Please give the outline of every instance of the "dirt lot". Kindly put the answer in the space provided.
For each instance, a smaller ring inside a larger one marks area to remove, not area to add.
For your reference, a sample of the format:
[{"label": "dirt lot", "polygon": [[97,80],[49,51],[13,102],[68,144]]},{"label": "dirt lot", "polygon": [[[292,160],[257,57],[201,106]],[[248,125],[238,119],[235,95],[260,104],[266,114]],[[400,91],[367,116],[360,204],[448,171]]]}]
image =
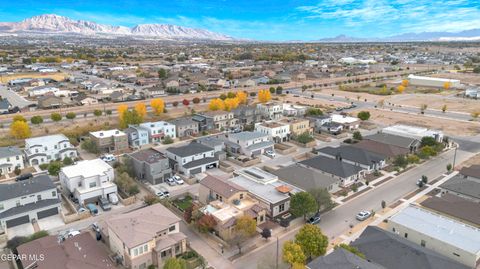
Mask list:
[{"label": "dirt lot", "polygon": [[480,84],[480,75],[471,73],[439,73],[441,74],[436,74],[432,75],[433,77],[446,78],[452,79],[456,79],[460,80],[462,84]]},{"label": "dirt lot", "polygon": [[314,106],[318,107],[322,109],[334,109],[337,107],[344,107],[350,104],[344,102],[332,101],[321,99],[314,99],[303,97],[295,97],[291,95],[288,95],[284,97],[279,97],[279,101],[289,102],[291,104]]},{"label": "dirt lot", "polygon": [[23,78],[49,78],[53,79],[57,81],[61,81],[65,80],[68,76],[68,74],[67,74],[59,72],[57,73],[26,73],[10,75],[2,76],[0,78],[0,82],[2,83],[6,83],[10,81],[11,80]]},{"label": "dirt lot", "polygon": [[456,168],[467,167],[473,165],[480,165],[480,154],[478,154],[476,155],[464,162],[457,166],[456,167]]},{"label": "dirt lot", "polygon": [[367,101],[377,102],[383,99],[385,99],[389,97],[389,96],[374,95],[372,94],[359,92],[355,92],[343,91],[332,89],[322,89],[319,93],[328,95],[335,94],[335,96],[339,96],[346,97],[350,98],[353,101],[357,101],[358,96],[360,96],[359,100],[363,100],[367,99]]},{"label": "dirt lot", "polygon": [[417,107],[419,107],[423,104],[427,104],[429,109],[434,109],[441,110],[444,105],[448,106],[447,107],[447,111],[453,111],[469,113],[476,112],[480,112],[480,100],[476,100],[458,97],[449,97],[438,95],[432,94],[428,94],[424,95],[420,94],[413,95],[409,94],[402,95],[391,96],[384,101],[389,102],[396,104]]},{"label": "dirt lot", "polygon": [[[413,122],[416,125],[434,129],[442,130],[444,132],[449,135],[465,135],[469,136],[478,134],[480,131],[480,124],[476,123],[462,122],[450,120],[436,118],[424,116],[407,114],[403,113],[395,112],[384,110],[370,109],[371,116],[371,120],[375,122],[383,125],[404,124],[412,125]],[[358,113],[357,112],[351,112],[354,114]]]}]

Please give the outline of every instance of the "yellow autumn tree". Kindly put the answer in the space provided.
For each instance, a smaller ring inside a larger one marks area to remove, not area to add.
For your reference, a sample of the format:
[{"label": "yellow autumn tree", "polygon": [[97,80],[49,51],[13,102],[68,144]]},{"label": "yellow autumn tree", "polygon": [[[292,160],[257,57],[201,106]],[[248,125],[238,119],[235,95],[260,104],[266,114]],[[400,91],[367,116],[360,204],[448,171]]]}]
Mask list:
[{"label": "yellow autumn tree", "polygon": [[147,109],[145,104],[143,103],[137,103],[135,106],[135,110],[141,118],[144,118],[145,117],[147,113]]},{"label": "yellow autumn tree", "polygon": [[155,115],[157,115],[157,116],[164,112],[165,106],[164,100],[160,98],[156,98],[151,100],[150,105]]},{"label": "yellow autumn tree", "polygon": [[404,87],[408,87],[409,83],[409,81],[405,79],[401,81],[403,82],[400,84]]},{"label": "yellow autumn tree", "polygon": [[232,98],[228,98],[224,100],[224,110],[229,111],[238,107],[239,103],[240,103],[238,98],[236,97]]},{"label": "yellow autumn tree", "polygon": [[403,93],[405,90],[405,86],[401,85],[399,85],[397,89],[398,94],[399,93]]},{"label": "yellow autumn tree", "polygon": [[31,132],[28,124],[24,121],[14,121],[10,126],[10,134],[17,139],[23,139],[27,138],[31,136]]},{"label": "yellow autumn tree", "polygon": [[443,86],[444,89],[447,90],[451,87],[451,83],[449,82],[445,82]]},{"label": "yellow autumn tree", "polygon": [[209,107],[209,110],[214,111],[219,110],[223,110],[225,106],[224,101],[219,98],[216,98],[211,100],[208,107]]},{"label": "yellow autumn tree", "polygon": [[269,90],[260,90],[258,93],[258,99],[261,103],[265,103],[269,101],[271,98],[271,94]]},{"label": "yellow autumn tree", "polygon": [[122,121],[125,113],[128,109],[128,106],[124,104],[117,106],[117,108],[118,116],[120,120],[121,121]]},{"label": "yellow autumn tree", "polygon": [[238,91],[240,92],[237,92],[236,96],[238,99],[240,104],[247,104],[247,101],[248,97],[247,93],[243,91]]}]

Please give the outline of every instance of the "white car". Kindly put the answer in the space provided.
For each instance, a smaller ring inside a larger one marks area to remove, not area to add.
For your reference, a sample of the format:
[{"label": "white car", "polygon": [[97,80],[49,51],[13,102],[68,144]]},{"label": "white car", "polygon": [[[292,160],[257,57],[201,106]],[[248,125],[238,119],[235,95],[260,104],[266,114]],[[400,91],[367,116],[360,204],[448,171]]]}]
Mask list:
[{"label": "white car", "polygon": [[80,231],[76,230],[71,230],[67,233],[66,237],[69,238],[79,235],[80,235]]},{"label": "white car", "polygon": [[363,221],[367,219],[371,216],[371,212],[369,211],[363,211],[359,212],[356,216],[356,219],[360,221]]},{"label": "white car", "polygon": [[172,177],[175,183],[180,185],[184,184],[184,181],[178,176],[176,175]]},{"label": "white car", "polygon": [[117,205],[119,201],[118,197],[116,193],[112,193],[108,195],[108,196],[110,203],[114,204],[112,205]]},{"label": "white car", "polygon": [[265,155],[272,158],[275,158],[276,155],[274,151],[272,150],[267,150],[269,151],[265,151]]},{"label": "white car", "polygon": [[173,186],[175,185],[175,181],[173,177],[169,177],[171,178],[168,178],[165,180],[168,185]]},{"label": "white car", "polygon": [[114,155],[110,154],[105,154],[107,155],[103,155],[103,156],[99,158],[106,162],[112,162],[116,161],[116,159]]}]

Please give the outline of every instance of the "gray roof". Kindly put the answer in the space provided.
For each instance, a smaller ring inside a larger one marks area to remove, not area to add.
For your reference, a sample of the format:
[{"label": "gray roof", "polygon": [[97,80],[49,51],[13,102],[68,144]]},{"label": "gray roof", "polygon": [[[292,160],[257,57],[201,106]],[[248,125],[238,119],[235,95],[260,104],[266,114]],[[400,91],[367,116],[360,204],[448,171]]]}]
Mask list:
[{"label": "gray roof", "polygon": [[4,158],[11,157],[15,156],[22,155],[22,154],[21,150],[17,147],[0,147],[0,158]]},{"label": "gray roof", "polygon": [[135,152],[129,154],[127,155],[141,162],[146,162],[151,164],[159,162],[161,159],[165,159],[165,156],[160,152],[152,148],[147,148],[149,149],[146,149]]},{"label": "gray roof", "polygon": [[8,110],[10,107],[11,106],[7,99],[0,99],[0,109],[3,110]]},{"label": "gray roof", "polygon": [[439,186],[442,187],[441,188],[471,197],[478,199],[480,199],[480,180],[460,174],[456,175]]},{"label": "gray roof", "polygon": [[184,146],[174,147],[170,147],[166,150],[178,156],[182,157],[186,157],[206,152],[212,151],[214,149],[210,147],[199,143],[193,142]]},{"label": "gray roof", "polygon": [[268,134],[263,133],[259,132],[244,131],[244,132],[235,133],[229,134],[229,137],[231,141],[233,140],[237,141],[236,140],[244,141],[251,140],[259,138],[268,137]]},{"label": "gray roof", "polygon": [[273,149],[274,143],[273,141],[263,141],[265,142],[256,143],[249,146],[246,148],[252,151],[254,150],[263,149],[268,147],[272,147]]},{"label": "gray roof", "polygon": [[0,219],[7,218],[7,217],[19,215],[33,210],[37,210],[45,207],[49,207],[56,204],[60,205],[60,200],[56,198],[54,199],[46,199],[35,202],[34,202],[20,206],[18,206],[11,208],[10,209],[0,213]]},{"label": "gray roof", "polygon": [[434,211],[442,213],[467,222],[476,225],[480,228],[480,207],[478,202],[475,202],[471,199],[465,199],[459,196],[447,193],[446,193],[441,196],[433,196],[420,203],[421,205]]},{"label": "gray roof", "polygon": [[204,158],[192,161],[187,163],[183,165],[183,167],[188,169],[190,168],[194,168],[203,165],[210,164],[216,162],[218,162],[218,159],[215,157],[206,157],[208,158]]},{"label": "gray roof", "polygon": [[460,174],[467,176],[474,177],[480,179],[480,165],[472,165],[468,167],[464,167],[460,170]]},{"label": "gray roof", "polygon": [[433,238],[438,241],[443,242],[463,251],[476,254],[480,254],[480,229],[474,227],[422,208],[410,205],[410,206],[390,217],[389,222],[395,223],[424,235],[428,238]]},{"label": "gray roof", "polygon": [[175,125],[177,126],[186,125],[197,124],[196,120],[195,122],[191,117],[182,117],[184,118],[179,118],[169,121],[170,123]]},{"label": "gray roof", "polygon": [[364,139],[369,140],[371,140],[387,144],[389,144],[404,148],[409,148],[416,143],[420,143],[417,139],[400,136],[386,133],[376,133],[378,134],[368,135],[370,136],[365,136]]},{"label": "gray roof", "polygon": [[232,182],[227,180],[223,180],[213,176],[209,175],[200,181],[200,185],[204,186],[209,189],[219,194],[225,198],[229,198],[235,194],[242,191],[247,191],[246,189]]},{"label": "gray roof", "polygon": [[350,245],[358,248],[360,252],[364,254],[369,261],[379,264],[389,269],[421,268],[422,269],[467,269],[468,267],[423,247],[393,233],[391,233],[375,226],[368,226],[362,233],[359,238],[352,242]]},{"label": "gray roof", "polygon": [[376,264],[368,261],[356,255],[345,249],[340,247],[336,249],[331,253],[325,256],[321,256],[315,259],[307,264],[307,268],[312,269],[385,269],[385,267]]},{"label": "gray roof", "polygon": [[223,146],[225,141],[222,139],[210,136],[206,137],[202,137],[197,139],[197,142],[208,146],[210,147]]},{"label": "gray roof", "polygon": [[31,179],[18,182],[10,184],[0,184],[0,201],[4,201],[15,198],[29,195],[48,190],[52,189],[57,190],[51,179],[48,175],[38,175]]},{"label": "gray roof", "polygon": [[312,158],[299,162],[301,164],[331,174],[344,178],[354,175],[363,170],[361,167],[352,165],[336,159],[324,156],[317,156]]},{"label": "gray roof", "polygon": [[293,165],[273,171],[272,173],[278,176],[282,180],[291,184],[306,191],[313,189],[320,188],[327,188],[331,185],[337,182],[338,180],[331,176],[322,173],[314,169],[308,168],[303,166],[299,164],[293,164]]},{"label": "gray roof", "polygon": [[357,163],[370,166],[374,163],[378,163],[381,161],[386,159],[386,157],[379,154],[368,151],[361,148],[354,147],[350,146],[341,146],[336,148],[332,147],[326,147],[315,150],[333,157],[337,157]]}]

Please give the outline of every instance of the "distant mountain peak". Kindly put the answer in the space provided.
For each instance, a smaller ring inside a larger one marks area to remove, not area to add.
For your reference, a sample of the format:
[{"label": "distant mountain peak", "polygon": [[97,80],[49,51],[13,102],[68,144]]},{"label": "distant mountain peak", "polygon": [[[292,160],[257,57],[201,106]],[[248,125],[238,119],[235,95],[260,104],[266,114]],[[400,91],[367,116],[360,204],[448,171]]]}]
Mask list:
[{"label": "distant mountain peak", "polygon": [[115,26],[95,23],[95,22],[80,20],[74,20],[67,17],[54,14],[42,14],[25,19],[20,22],[8,22],[0,23],[0,32],[15,33],[34,33],[39,34],[43,33],[54,34],[69,34],[92,35],[127,35],[131,36],[155,38],[166,39],[187,39],[210,40],[234,40],[230,37],[219,33],[212,32],[204,29],[197,29],[167,24],[141,24],[131,28],[122,26]]}]

